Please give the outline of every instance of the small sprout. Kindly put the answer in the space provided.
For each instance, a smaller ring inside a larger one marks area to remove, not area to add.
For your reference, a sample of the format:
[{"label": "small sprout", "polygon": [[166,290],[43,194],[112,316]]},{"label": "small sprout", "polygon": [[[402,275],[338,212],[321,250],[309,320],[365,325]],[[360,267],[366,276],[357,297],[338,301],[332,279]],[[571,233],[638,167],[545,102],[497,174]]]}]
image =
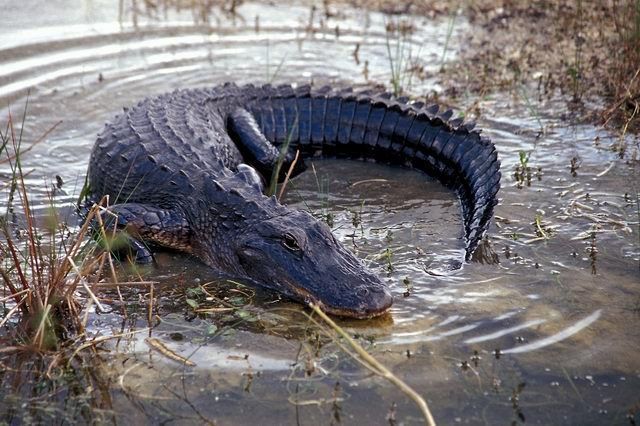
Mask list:
[{"label": "small sprout", "polygon": [[537,236],[545,239],[549,239],[553,231],[553,229],[547,226],[543,223],[543,217],[541,213],[537,213],[534,220],[534,226],[535,224],[536,231],[535,231]]},{"label": "small sprout", "polygon": [[519,151],[519,155],[520,165],[522,168],[526,168],[529,160],[529,155],[524,151]]},{"label": "small sprout", "polygon": [[184,340],[184,336],[182,333],[176,332],[174,332],[169,334],[169,336],[172,341],[182,341]]},{"label": "small sprout", "polygon": [[316,361],[310,355],[306,357],[305,362],[305,376],[308,377],[312,376],[316,369]]},{"label": "small sprout", "polygon": [[384,259],[386,260],[387,266],[386,266],[389,273],[393,271],[394,269],[394,265],[393,267],[392,260],[393,252],[388,248],[386,248],[384,254]]},{"label": "small sprout", "polygon": [[525,417],[519,405],[519,399],[520,395],[524,389],[526,383],[522,382],[513,390],[510,400],[514,413],[521,422],[525,423]]},{"label": "small sprout", "polygon": [[481,359],[480,355],[479,357],[479,352],[476,350],[474,350],[474,353],[472,357],[471,356],[471,360],[476,368],[477,367],[478,367],[479,362]]},{"label": "small sprout", "polygon": [[596,232],[592,232],[590,240],[589,245],[585,250],[588,254],[589,259],[591,268],[591,274],[596,276],[597,272],[597,268],[596,264],[597,260],[598,249],[596,245]]},{"label": "small sprout", "polygon": [[[530,153],[526,153],[525,151],[519,151],[519,163],[516,167],[514,173],[514,178],[516,182],[516,188],[521,189],[526,182],[526,186],[531,186],[532,172],[531,168],[528,163],[529,163],[529,159]],[[541,180],[540,176],[538,176],[538,180]],[[541,170],[539,167],[538,169],[540,172]]]},{"label": "small sprout", "polygon": [[331,424],[341,424],[341,416],[342,408],[339,403],[342,399],[341,395],[342,391],[340,383],[336,382],[334,389],[332,393],[332,420]]},{"label": "small sprout", "polygon": [[396,408],[397,406],[395,402],[393,402],[390,407],[387,415],[386,418],[389,424],[389,426],[394,426],[397,424],[396,419]]},{"label": "small sprout", "polygon": [[330,228],[333,228],[334,224],[334,216],[331,212],[327,212],[324,218],[325,220],[325,221]]},{"label": "small sprout", "polygon": [[404,297],[409,297],[413,289],[413,286],[409,278],[407,277],[406,276],[403,280],[403,283],[405,287],[405,290],[403,294]]},{"label": "small sprout", "polygon": [[[241,374],[248,379],[244,387],[244,392],[249,393],[251,392],[251,388],[254,377],[254,375],[253,371],[249,365],[249,370]],[[244,356],[248,358],[248,355]]]},{"label": "small sprout", "polygon": [[353,224],[354,228],[358,228],[360,226],[361,222],[361,220],[359,212],[355,211],[352,211],[352,226]]}]

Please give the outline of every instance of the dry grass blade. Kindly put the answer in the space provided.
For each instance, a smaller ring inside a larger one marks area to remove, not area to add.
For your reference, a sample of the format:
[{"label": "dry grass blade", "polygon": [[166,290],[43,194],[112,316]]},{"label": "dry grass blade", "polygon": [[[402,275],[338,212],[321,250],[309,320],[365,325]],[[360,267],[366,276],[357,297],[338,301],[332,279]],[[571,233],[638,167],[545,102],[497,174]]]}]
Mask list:
[{"label": "dry grass blade", "polygon": [[144,340],[149,346],[159,352],[166,357],[173,360],[184,364],[187,366],[197,366],[194,362],[186,358],[181,356],[170,349],[164,344],[159,340],[155,338],[148,338]]},{"label": "dry grass blade", "polygon": [[435,426],[435,421],[425,400],[419,394],[372,356],[356,342],[339,326],[320,309],[317,305],[310,303],[309,305],[320,318],[339,335],[344,338],[362,360],[371,367],[374,372],[394,384],[417,404],[424,417],[426,425]]},{"label": "dry grass blade", "polygon": [[67,259],[71,265],[73,269],[79,278],[79,279],[85,290],[90,297],[93,302],[98,308],[100,312],[109,312],[102,305],[98,299],[95,295],[91,290],[85,278],[80,271],[78,267],[73,260],[68,256]]},{"label": "dry grass blade", "polygon": [[0,322],[0,328],[5,325],[8,321],[22,305],[26,299],[23,298],[20,302],[15,305],[9,312],[5,314],[4,318]]},{"label": "dry grass blade", "polygon": [[296,153],[294,159],[291,164],[286,174],[285,179],[280,189],[278,196],[278,200],[281,200],[288,182],[299,158],[299,150],[296,150]]}]

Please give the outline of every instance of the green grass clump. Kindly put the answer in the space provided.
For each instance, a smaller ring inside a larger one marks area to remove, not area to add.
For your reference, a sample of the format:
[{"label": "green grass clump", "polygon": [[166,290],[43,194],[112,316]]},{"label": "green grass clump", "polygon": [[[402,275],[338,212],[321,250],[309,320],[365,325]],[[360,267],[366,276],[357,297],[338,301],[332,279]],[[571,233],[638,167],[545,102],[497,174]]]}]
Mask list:
[{"label": "green grass clump", "polygon": [[[0,326],[5,343],[17,348],[29,348],[40,352],[60,349],[67,338],[81,334],[85,328],[80,316],[81,304],[75,295],[79,287],[86,287],[86,291],[92,295],[88,287],[87,277],[96,270],[97,263],[93,251],[95,246],[88,238],[89,220],[77,231],[73,231],[61,217],[56,205],[54,190],[47,191],[49,206],[45,213],[37,216],[33,208],[22,164],[22,155],[28,150],[23,150],[23,133],[26,105],[21,128],[17,130],[11,112],[6,123],[0,133],[0,164],[8,165],[9,175],[5,197],[6,207],[0,218],[0,279],[2,283]],[[97,207],[88,212],[89,219],[95,216]],[[42,141],[49,132],[34,142],[32,146]]]}]

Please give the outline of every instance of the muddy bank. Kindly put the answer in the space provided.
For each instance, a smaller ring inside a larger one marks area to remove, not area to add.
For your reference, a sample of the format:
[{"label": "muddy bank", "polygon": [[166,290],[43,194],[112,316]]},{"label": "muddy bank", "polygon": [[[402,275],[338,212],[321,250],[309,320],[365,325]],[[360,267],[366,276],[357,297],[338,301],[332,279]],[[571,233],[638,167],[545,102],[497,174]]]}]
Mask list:
[{"label": "muddy bank", "polygon": [[448,97],[457,103],[470,94],[481,96],[498,91],[520,92],[523,86],[536,90],[535,96],[542,101],[560,95],[566,99],[571,119],[588,121],[604,125],[620,133],[640,131],[640,5],[633,0],[615,1],[555,1],[479,0],[470,2],[418,1],[399,4],[395,2],[362,0],[351,2],[361,7],[372,7],[393,15],[408,13],[418,16],[444,17],[454,26],[467,18],[472,28],[456,46],[460,53],[460,60],[441,68],[439,77]]}]

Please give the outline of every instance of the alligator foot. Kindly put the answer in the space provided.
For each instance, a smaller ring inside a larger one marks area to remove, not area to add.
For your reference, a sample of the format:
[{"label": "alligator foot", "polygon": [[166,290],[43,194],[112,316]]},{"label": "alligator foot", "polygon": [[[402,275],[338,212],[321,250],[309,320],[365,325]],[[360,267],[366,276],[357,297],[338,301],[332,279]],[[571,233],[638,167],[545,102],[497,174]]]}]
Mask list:
[{"label": "alligator foot", "polygon": [[101,213],[103,227],[96,223],[92,224],[99,241],[103,242],[106,248],[120,260],[127,259],[139,264],[152,263],[154,259],[148,245],[156,245],[190,252],[190,231],[185,219],[180,213],[173,211],[136,203],[125,203],[112,206]]},{"label": "alligator foot", "polygon": [[[266,139],[265,135],[261,131],[258,124],[252,114],[243,108],[238,108],[228,117],[227,127],[230,135],[240,150],[246,162],[255,167],[267,182],[271,180],[272,173],[276,170],[280,155],[280,149]],[[278,181],[282,182],[292,165],[294,166],[291,175],[293,177],[304,171],[306,167],[301,157],[294,165],[295,153],[290,150],[286,153],[278,174]]]}]

